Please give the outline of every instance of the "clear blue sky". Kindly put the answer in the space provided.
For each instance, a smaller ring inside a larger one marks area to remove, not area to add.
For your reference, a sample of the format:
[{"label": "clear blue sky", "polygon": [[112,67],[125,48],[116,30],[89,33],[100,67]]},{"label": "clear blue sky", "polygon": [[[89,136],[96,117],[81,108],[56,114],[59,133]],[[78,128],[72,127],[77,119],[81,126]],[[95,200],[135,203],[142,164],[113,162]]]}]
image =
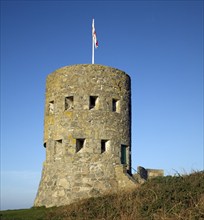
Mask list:
[{"label": "clear blue sky", "polygon": [[45,158],[45,150],[43,146],[43,128],[45,89],[45,81],[48,74],[61,67],[69,65],[91,63],[91,27],[92,17],[94,17],[99,44],[99,48],[95,51],[95,63],[114,67],[123,70],[131,76],[132,82],[132,162],[135,169],[139,165],[149,168],[159,168],[164,169],[166,175],[173,174],[177,171],[181,173],[203,169],[204,154],[203,147],[203,1],[80,1],[17,1],[1,1],[1,209],[26,208],[32,206],[38,187],[41,175],[42,165]]}]

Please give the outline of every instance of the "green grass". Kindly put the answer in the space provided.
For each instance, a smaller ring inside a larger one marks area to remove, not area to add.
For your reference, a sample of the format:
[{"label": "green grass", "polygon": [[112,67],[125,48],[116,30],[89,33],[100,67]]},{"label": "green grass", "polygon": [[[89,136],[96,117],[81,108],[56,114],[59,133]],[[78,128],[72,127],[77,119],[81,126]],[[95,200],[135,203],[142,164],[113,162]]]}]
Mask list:
[{"label": "green grass", "polygon": [[34,208],[26,210],[22,210],[4,211],[0,212],[2,216],[0,220],[34,220],[32,219],[41,220],[39,219],[48,220],[115,220],[183,220],[204,220],[204,172],[196,172],[189,175],[183,175],[160,177],[148,181],[135,190],[128,191],[101,197],[88,199],[69,205],[70,206],[56,207],[51,209],[39,208]]},{"label": "green grass", "polygon": [[41,207],[39,208],[24,209],[14,210],[0,211],[0,219],[3,220],[43,220],[45,219],[47,214],[50,210],[51,209],[46,209],[45,207]]}]

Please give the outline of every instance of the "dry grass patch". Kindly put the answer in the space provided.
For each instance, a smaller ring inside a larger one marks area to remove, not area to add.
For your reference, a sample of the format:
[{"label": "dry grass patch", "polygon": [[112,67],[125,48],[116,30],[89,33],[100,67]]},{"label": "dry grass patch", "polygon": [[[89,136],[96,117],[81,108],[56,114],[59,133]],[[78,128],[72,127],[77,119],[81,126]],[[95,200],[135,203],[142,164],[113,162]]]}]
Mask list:
[{"label": "dry grass patch", "polygon": [[18,210],[2,211],[0,212],[1,220],[78,220],[204,220],[204,172],[196,172],[189,175],[183,175],[160,177],[148,181],[136,189],[125,192],[119,192],[116,194],[112,194],[97,198],[93,198],[85,200],[67,206],[48,208],[50,209],[42,208],[35,208],[24,210]]}]

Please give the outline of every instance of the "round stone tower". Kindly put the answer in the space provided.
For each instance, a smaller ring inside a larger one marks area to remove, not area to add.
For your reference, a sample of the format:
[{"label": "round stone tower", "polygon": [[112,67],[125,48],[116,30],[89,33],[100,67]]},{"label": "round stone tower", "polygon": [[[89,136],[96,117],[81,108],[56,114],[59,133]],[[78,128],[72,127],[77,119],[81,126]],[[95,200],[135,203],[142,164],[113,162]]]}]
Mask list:
[{"label": "round stone tower", "polygon": [[131,88],[130,77],[124,72],[114,68],[98,65],[75,65],[61,68],[48,75],[46,85],[46,97],[44,127],[44,146],[46,149],[46,161],[44,162],[41,180],[34,205],[50,207],[69,204],[80,199],[97,196],[122,189],[135,186],[135,183],[131,176]]}]

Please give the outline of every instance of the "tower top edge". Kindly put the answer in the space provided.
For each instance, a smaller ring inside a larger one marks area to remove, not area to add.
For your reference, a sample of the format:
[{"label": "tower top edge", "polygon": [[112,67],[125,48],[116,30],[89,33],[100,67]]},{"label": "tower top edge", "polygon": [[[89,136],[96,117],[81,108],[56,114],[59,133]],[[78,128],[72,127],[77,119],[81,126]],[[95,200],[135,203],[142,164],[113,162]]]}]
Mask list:
[{"label": "tower top edge", "polygon": [[124,71],[117,68],[111,67],[112,66],[107,66],[99,64],[74,64],[76,65],[72,65],[61,67],[57,69],[48,75],[63,71],[67,70],[70,71],[76,71],[80,69],[83,70],[100,70],[98,71],[103,70],[110,70],[112,72],[118,72],[122,73],[126,75],[130,78],[130,76]]}]

